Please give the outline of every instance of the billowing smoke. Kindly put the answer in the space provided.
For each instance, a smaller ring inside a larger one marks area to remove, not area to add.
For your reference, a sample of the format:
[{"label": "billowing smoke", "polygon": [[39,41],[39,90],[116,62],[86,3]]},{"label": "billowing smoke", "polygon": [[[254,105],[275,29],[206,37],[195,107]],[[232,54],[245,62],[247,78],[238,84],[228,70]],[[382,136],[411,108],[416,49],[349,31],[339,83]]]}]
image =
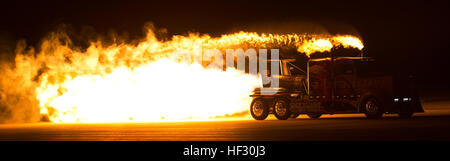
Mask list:
[{"label": "billowing smoke", "polygon": [[4,59],[0,62],[0,123],[30,122],[35,122],[40,120],[39,107],[39,103],[34,92],[38,84],[37,78],[39,71],[36,67],[35,61],[29,61],[29,59],[33,59],[34,49],[27,49],[24,41],[18,43],[15,53],[16,53],[15,62],[11,62]]}]

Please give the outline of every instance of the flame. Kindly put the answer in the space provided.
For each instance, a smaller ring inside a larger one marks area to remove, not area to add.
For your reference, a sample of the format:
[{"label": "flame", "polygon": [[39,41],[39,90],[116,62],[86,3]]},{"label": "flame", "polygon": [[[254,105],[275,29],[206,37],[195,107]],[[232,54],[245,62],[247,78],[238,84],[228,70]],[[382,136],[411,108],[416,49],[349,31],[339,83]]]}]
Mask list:
[{"label": "flame", "polygon": [[[205,69],[199,64],[176,63],[168,59],[160,59],[160,60],[140,66],[134,69],[130,69],[126,67],[118,67],[110,74],[103,76],[93,75],[95,76],[83,75],[56,85],[49,85],[44,82],[42,87],[37,89],[39,94],[38,98],[43,101],[41,106],[58,108],[50,116],[51,121],[62,122],[119,122],[136,121],[140,122],[155,121],[164,121],[189,119],[207,119],[213,116],[219,116],[230,113],[245,111],[249,101],[248,96],[253,87],[258,84],[258,79],[252,76],[244,74],[240,71],[232,70],[225,72],[214,69]],[[59,88],[64,88],[64,94],[59,96],[57,92]],[[50,111],[41,111],[45,113]]]},{"label": "flame", "polygon": [[240,32],[213,38],[207,35],[190,34],[186,36],[177,35],[166,41],[158,40],[151,30],[145,39],[137,44],[116,44],[105,46],[100,42],[94,42],[84,51],[70,47],[70,40],[60,41],[60,35],[55,34],[43,42],[39,53],[33,54],[20,53],[16,58],[16,68],[25,67],[30,68],[28,75],[36,75],[33,80],[27,80],[37,82],[34,88],[35,96],[39,103],[40,113],[49,117],[51,122],[139,122],[185,120],[207,120],[222,116],[227,116],[247,112],[251,100],[249,96],[254,88],[261,86],[260,76],[248,74],[233,68],[222,69],[215,67],[205,66],[204,62],[193,61],[192,57],[202,57],[202,51],[206,49],[253,48],[279,48],[285,46],[293,46],[299,51],[308,55],[315,52],[329,51],[334,45],[341,44],[345,47],[354,47],[360,49],[364,46],[358,38],[349,35],[341,36],[298,34],[262,34],[251,32]]},{"label": "flame", "polygon": [[347,35],[345,36],[334,36],[332,40],[342,45],[346,48],[351,47],[357,48],[357,49],[361,50],[365,47],[364,46],[361,40],[357,38],[352,36]]},{"label": "flame", "polygon": [[324,39],[312,39],[314,40],[310,40],[303,42],[303,43],[298,49],[298,51],[306,54],[309,58],[310,54],[317,52],[322,52],[329,51],[332,49],[333,45],[330,40]]},{"label": "flame", "polygon": [[365,47],[364,46],[362,42],[359,38],[349,35],[338,35],[336,36],[323,36],[318,38],[314,38],[303,40],[303,42],[297,42],[297,46],[298,46],[297,50],[298,52],[305,53],[309,58],[311,54],[318,52],[322,52],[331,51],[331,49],[335,46],[337,46],[341,45],[345,48],[356,48],[360,50]]}]

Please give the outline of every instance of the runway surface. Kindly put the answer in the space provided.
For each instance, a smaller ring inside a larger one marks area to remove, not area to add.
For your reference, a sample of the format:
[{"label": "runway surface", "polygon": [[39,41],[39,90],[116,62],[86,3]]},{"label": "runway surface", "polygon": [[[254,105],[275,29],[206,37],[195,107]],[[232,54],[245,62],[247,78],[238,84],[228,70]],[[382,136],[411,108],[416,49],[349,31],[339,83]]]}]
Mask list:
[{"label": "runway surface", "polygon": [[321,119],[313,120],[301,115],[300,118],[281,121],[277,120],[272,117],[267,120],[262,121],[250,120],[216,121],[180,122],[140,123],[119,123],[97,124],[63,124],[47,123],[25,124],[8,124],[0,125],[0,140],[57,140],[62,141],[85,140],[144,140],[167,141],[420,141],[435,141],[450,140],[450,110],[429,110],[424,113],[415,115],[412,119],[400,119],[395,115],[386,115],[383,119],[377,120],[366,119],[363,114],[341,115],[324,115]]}]

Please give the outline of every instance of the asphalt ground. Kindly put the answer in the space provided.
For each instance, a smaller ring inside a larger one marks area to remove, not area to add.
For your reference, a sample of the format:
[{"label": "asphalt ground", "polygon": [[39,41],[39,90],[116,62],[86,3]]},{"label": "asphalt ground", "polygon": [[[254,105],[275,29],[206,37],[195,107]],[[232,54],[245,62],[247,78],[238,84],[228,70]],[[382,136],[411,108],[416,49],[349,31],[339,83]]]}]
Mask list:
[{"label": "asphalt ground", "polygon": [[121,140],[138,141],[142,140],[155,141],[439,141],[450,141],[450,110],[444,109],[436,109],[432,110],[427,110],[423,113],[415,114],[413,118],[409,119],[401,119],[394,115],[385,115],[382,119],[374,120],[365,118],[364,114],[332,115],[324,115],[319,119],[310,119],[302,115],[295,119],[283,120],[276,120],[273,116],[263,121],[257,121],[247,117],[242,120],[199,121],[179,122],[130,123],[45,123],[23,124],[6,124],[0,125],[0,140],[27,141],[31,140],[48,141],[102,141]]}]

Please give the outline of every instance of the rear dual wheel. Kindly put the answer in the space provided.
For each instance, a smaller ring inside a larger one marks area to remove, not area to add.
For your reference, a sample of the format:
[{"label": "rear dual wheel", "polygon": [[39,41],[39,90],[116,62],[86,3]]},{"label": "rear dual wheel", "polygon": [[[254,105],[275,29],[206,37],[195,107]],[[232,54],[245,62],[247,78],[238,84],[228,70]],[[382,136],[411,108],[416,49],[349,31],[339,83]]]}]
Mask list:
[{"label": "rear dual wheel", "polygon": [[[285,99],[281,98],[280,99],[276,99],[275,103],[273,105],[273,113],[277,119],[282,120],[286,120],[289,118],[294,118],[298,117],[299,113],[291,113],[290,108],[289,101]],[[266,101],[262,98],[255,98],[252,102],[250,108],[250,112],[253,118],[257,120],[263,120],[267,118],[269,114],[269,107]]]},{"label": "rear dual wheel", "polygon": [[289,102],[285,99],[277,99],[275,102],[273,110],[274,110],[274,114],[276,118],[280,120],[284,120],[288,119],[291,115]]},{"label": "rear dual wheel", "polygon": [[266,119],[269,113],[269,108],[266,102],[261,98],[255,98],[252,102],[250,108],[250,112],[253,118],[257,120],[262,120]]}]

